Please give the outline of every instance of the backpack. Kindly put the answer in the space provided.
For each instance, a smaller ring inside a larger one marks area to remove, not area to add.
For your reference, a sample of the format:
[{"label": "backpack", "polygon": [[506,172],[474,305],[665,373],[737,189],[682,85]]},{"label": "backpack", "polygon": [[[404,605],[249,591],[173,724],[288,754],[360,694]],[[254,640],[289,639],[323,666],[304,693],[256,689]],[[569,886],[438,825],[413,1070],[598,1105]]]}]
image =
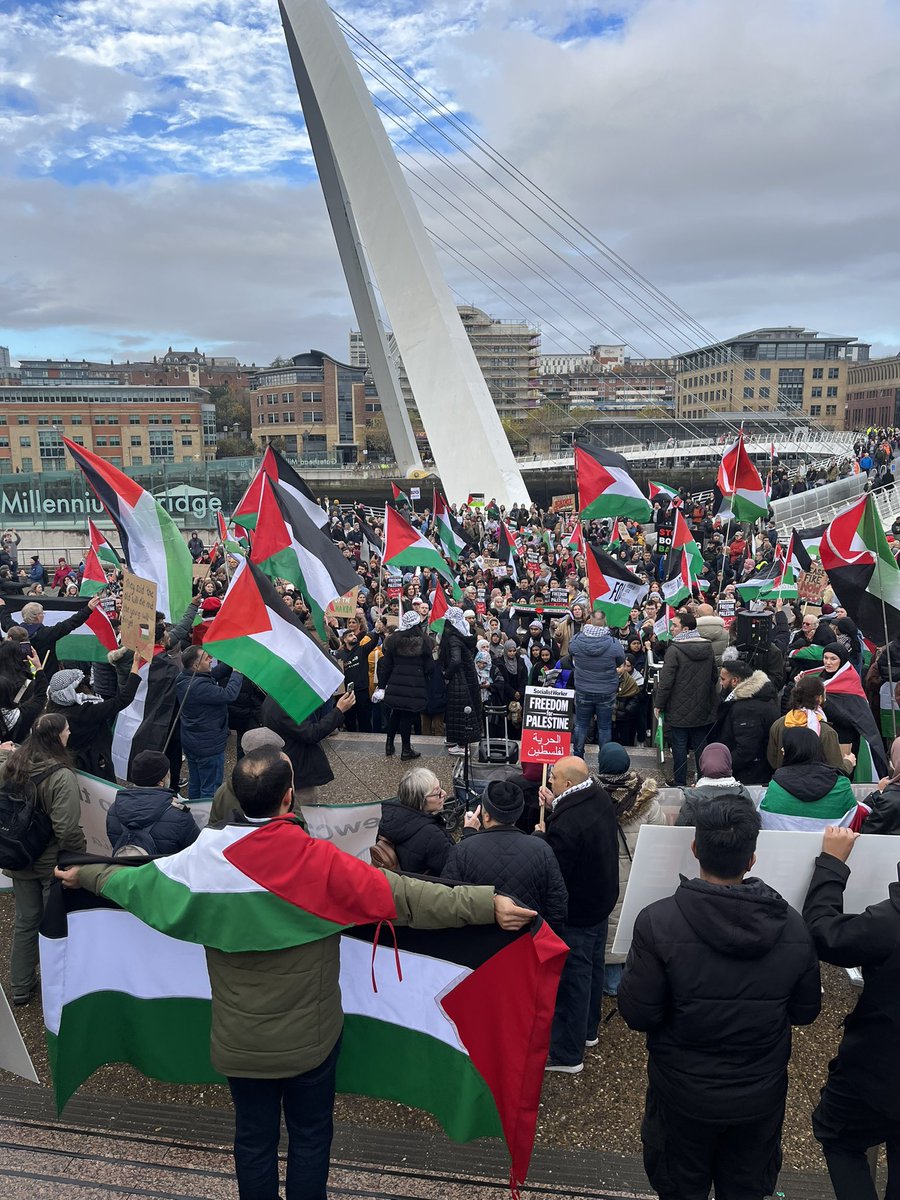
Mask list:
[{"label": "backpack", "polygon": [[396,872],[400,871],[399,859],[393,842],[383,836],[379,836],[374,844],[370,849],[370,860],[373,867]]},{"label": "backpack", "polygon": [[23,870],[31,866],[45,851],[53,838],[53,826],[49,815],[41,805],[37,792],[37,785],[59,770],[64,769],[64,764],[58,764],[41,773],[24,786],[0,784],[0,868],[8,870]]},{"label": "backpack", "polygon": [[[141,857],[145,855],[149,857],[157,856],[161,854],[153,836],[153,830],[165,814],[165,809],[153,824],[146,828],[132,828],[122,822],[123,830],[112,849],[112,857]],[[122,855],[127,848],[130,854]]]}]

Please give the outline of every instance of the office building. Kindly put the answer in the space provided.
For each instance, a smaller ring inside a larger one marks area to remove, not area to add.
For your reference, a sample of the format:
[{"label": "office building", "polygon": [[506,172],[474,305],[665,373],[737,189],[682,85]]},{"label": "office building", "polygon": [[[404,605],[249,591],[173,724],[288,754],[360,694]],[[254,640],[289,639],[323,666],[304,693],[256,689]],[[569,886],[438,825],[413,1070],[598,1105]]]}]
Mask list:
[{"label": "office building", "polygon": [[763,328],[680,355],[675,359],[676,413],[679,418],[689,420],[720,412],[742,412],[747,414],[778,412],[809,418],[829,428],[844,429],[848,374],[851,364],[868,361],[869,346],[853,337],[829,336],[799,327]]},{"label": "office building", "polygon": [[890,357],[851,364],[848,369],[846,415],[844,427],[849,430],[863,430],[870,427],[891,428],[900,425],[900,354]]},{"label": "office building", "polygon": [[67,437],[118,467],[126,467],[215,459],[216,438],[215,411],[204,389],[187,386],[134,386],[106,381],[72,378],[10,384],[3,389],[0,416],[0,474],[68,470],[62,438]]}]

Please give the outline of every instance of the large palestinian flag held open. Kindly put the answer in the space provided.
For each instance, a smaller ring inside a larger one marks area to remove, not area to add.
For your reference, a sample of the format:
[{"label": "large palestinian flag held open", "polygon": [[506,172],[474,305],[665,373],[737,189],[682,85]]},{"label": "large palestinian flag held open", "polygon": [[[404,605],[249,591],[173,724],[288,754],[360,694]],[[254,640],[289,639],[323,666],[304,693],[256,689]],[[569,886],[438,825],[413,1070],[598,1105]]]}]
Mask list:
[{"label": "large palestinian flag held open", "polygon": [[[108,653],[118,648],[118,639],[106,613],[98,606],[90,614],[85,622],[56,642],[55,653],[59,662],[106,662]],[[85,607],[85,599],[55,598],[44,595],[37,599],[44,611],[44,626],[51,627],[69,619],[77,612]],[[17,605],[10,604],[12,620],[17,624],[22,624],[22,609],[29,598],[18,598]]]},{"label": "large palestinian flag held open", "polygon": [[890,551],[873,496],[869,493],[831,521],[825,530],[820,547],[821,562],[840,604],[847,608],[863,635],[880,644],[885,643],[885,630],[889,640],[900,634],[900,570]]},{"label": "large palestinian flag held open", "polygon": [[766,516],[768,509],[768,498],[761,478],[746,450],[741,433],[734,444],[725,451],[718,471],[717,484],[728,503],[733,516],[740,521],[754,521]]},{"label": "large palestinian flag held open", "polygon": [[608,625],[620,628],[628,624],[631,607],[639,604],[649,590],[648,586],[617,560],[591,544],[587,548],[586,559],[589,596],[593,609],[601,611],[606,617]]},{"label": "large palestinian flag held open", "polygon": [[580,521],[588,521],[599,518],[619,516],[649,523],[652,516],[652,506],[630,475],[627,462],[623,456],[605,449],[593,448],[590,451],[576,444],[574,451],[574,457]]},{"label": "large palestinian flag held open", "polygon": [[428,567],[442,575],[455,591],[456,585],[450,568],[442,555],[426,536],[417,530],[394,508],[388,503],[385,510],[384,565],[402,569],[407,568]]},{"label": "large palestinian flag held open", "polygon": [[148,492],[118,468],[68,439],[63,438],[64,444],[83,473],[86,481],[117,527],[128,567],[134,574],[157,583],[157,604],[167,621],[175,622],[181,619],[191,601],[193,575],[191,556],[184,538],[165,508]]},{"label": "large palestinian flag held open", "polygon": [[[858,741],[857,760],[852,781],[860,783],[874,783],[891,772],[884,750],[880,733],[858,674],[850,663],[844,663],[831,679],[822,679],[825,690],[825,713],[830,723],[836,727],[841,742],[845,742],[847,732],[853,732],[852,742]],[[822,649],[827,652],[827,645]]]},{"label": "large palestinian flag held open", "polygon": [[223,602],[204,639],[204,648],[212,655],[247,677],[266,693],[276,699],[281,708],[299,724],[334,693],[343,680],[343,673],[331,657],[322,651],[294,614],[287,609],[268,578],[253,564],[244,559],[238,564]]},{"label": "large palestinian flag held open", "polygon": [[[509,1148],[513,1189],[524,1183],[530,1159],[557,987],[567,948],[546,925],[508,935],[492,924],[430,931],[397,928],[397,957],[392,943],[372,950],[377,922],[397,918],[387,877],[325,842],[308,837],[296,822],[284,820],[262,826],[232,825],[204,831],[188,851],[113,872],[98,898],[82,890],[53,889],[41,933],[41,976],[49,1055],[58,1109],[100,1064],[125,1061],[152,1078],[181,1083],[222,1082],[209,1061],[211,995],[202,938],[221,950],[282,949],[342,933],[340,983],[345,1020],[337,1089],[391,1100],[431,1111],[455,1141],[501,1135]],[[503,1022],[486,1021],[489,1011],[503,1012]]]}]

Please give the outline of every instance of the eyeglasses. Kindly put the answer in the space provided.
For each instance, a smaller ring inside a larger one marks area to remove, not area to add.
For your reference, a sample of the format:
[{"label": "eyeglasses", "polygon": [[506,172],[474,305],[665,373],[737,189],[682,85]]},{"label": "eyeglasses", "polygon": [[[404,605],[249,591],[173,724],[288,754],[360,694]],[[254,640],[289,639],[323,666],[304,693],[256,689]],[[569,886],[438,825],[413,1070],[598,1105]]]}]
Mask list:
[{"label": "eyeglasses", "polygon": [[436,796],[442,796],[446,794],[443,788],[440,786],[426,794],[426,799]]}]

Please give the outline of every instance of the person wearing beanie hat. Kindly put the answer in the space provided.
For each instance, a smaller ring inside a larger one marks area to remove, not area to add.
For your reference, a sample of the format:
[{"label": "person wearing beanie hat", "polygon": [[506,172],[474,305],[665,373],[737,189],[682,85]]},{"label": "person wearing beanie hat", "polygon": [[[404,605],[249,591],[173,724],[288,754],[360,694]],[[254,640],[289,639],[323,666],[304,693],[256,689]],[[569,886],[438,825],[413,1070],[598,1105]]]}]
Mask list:
[{"label": "person wearing beanie hat", "polygon": [[522,787],[512,779],[490,781],[484,793],[481,806],[466,816],[462,839],[451,849],[441,878],[458,882],[493,885],[497,891],[515,898],[517,902],[534,909],[553,927],[559,928],[566,922],[568,895],[556,855],[546,841],[528,835],[516,825],[524,811],[525,799]]},{"label": "person wearing beanie hat", "polygon": [[170,771],[169,757],[164,753],[152,750],[137,752],[132,761],[130,771],[132,786],[119,789],[107,815],[106,828],[114,857],[137,857],[174,854],[192,844],[199,836],[199,828],[190,810],[165,783]]}]

